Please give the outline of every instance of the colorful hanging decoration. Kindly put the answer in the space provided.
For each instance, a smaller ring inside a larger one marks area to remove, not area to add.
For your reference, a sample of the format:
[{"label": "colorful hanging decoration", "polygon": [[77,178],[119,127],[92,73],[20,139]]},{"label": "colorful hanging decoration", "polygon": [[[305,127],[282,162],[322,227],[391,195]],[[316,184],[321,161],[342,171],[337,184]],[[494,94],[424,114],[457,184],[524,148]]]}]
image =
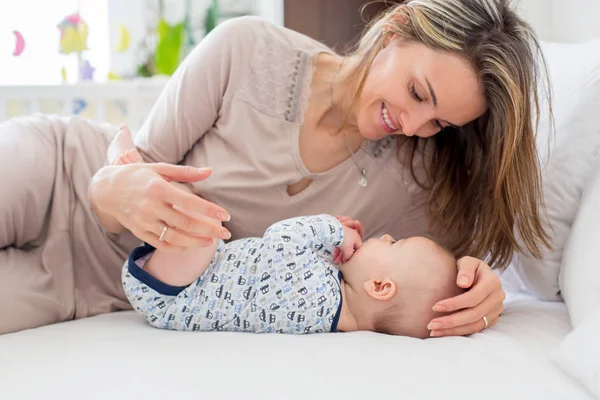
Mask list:
[{"label": "colorful hanging decoration", "polygon": [[22,34],[18,31],[14,29],[13,33],[15,37],[15,47],[13,52],[13,56],[17,57],[21,55],[23,52],[25,48],[25,41]]},{"label": "colorful hanging decoration", "polygon": [[81,64],[79,72],[81,80],[88,81],[89,81],[93,80],[93,76],[95,71],[95,68],[90,64],[89,60],[85,59]]},{"label": "colorful hanging decoration", "polygon": [[60,31],[60,52],[64,54],[69,54],[74,53],[81,54],[83,51],[88,50],[87,44],[88,34],[88,24],[77,14],[72,14],[64,18],[62,22],[58,24],[58,28]]},{"label": "colorful hanging decoration", "polygon": [[89,63],[85,64],[83,58],[83,52],[88,50],[87,42],[88,36],[88,24],[80,17],[79,13],[74,13],[64,18],[57,26],[60,32],[59,51],[63,54],[76,54],[77,58],[78,74],[79,81],[84,79],[83,74],[87,74],[87,76],[93,75],[93,70],[90,70],[91,67]]},{"label": "colorful hanging decoration", "polygon": [[118,28],[118,37],[116,49],[115,49],[117,53],[123,53],[130,48],[130,34],[126,26],[122,24],[119,24],[117,30]]}]

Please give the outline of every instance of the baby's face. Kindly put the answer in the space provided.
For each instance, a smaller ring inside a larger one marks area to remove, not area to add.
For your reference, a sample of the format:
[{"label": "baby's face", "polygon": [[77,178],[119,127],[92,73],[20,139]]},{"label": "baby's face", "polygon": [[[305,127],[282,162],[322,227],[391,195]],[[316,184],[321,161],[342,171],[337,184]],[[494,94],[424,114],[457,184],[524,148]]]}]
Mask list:
[{"label": "baby's face", "polygon": [[355,252],[351,260],[341,267],[346,281],[356,284],[381,276],[388,276],[398,280],[413,279],[419,274],[414,270],[424,263],[437,262],[443,255],[443,249],[433,241],[423,237],[412,237],[398,241],[386,234],[379,238],[372,238],[365,242],[362,247]]}]

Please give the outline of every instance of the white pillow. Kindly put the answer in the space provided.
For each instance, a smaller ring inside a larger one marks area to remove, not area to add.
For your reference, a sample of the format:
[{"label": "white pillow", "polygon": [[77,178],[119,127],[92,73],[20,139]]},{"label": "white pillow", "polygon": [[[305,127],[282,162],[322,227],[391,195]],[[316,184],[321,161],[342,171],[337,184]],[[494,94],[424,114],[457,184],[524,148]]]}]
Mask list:
[{"label": "white pillow", "polygon": [[588,317],[587,320],[565,338],[558,350],[552,357],[552,361],[558,365],[566,374],[583,386],[600,399],[600,310],[597,310],[594,314]]},{"label": "white pillow", "polygon": [[[564,251],[562,265],[559,277],[559,282],[563,297],[569,311],[572,327],[576,328],[595,312],[600,311],[600,254],[598,250],[600,246],[600,153],[596,158],[594,166],[594,172],[583,194],[577,215]],[[600,347],[600,329],[597,333],[598,347]]]},{"label": "white pillow", "polygon": [[[553,230],[552,237],[553,249],[543,251],[544,260],[538,260],[526,254],[520,254],[514,266],[521,280],[529,292],[541,299],[561,301],[560,290],[558,279],[563,250],[578,208],[581,195],[592,170],[592,165],[600,147],[600,39],[584,43],[568,44],[542,43],[542,49],[547,59],[552,86],[552,97],[556,131],[554,137],[549,137],[549,126],[547,114],[541,116],[538,143],[538,147],[542,161],[543,193],[550,223]],[[546,109],[544,104],[542,110]]]}]

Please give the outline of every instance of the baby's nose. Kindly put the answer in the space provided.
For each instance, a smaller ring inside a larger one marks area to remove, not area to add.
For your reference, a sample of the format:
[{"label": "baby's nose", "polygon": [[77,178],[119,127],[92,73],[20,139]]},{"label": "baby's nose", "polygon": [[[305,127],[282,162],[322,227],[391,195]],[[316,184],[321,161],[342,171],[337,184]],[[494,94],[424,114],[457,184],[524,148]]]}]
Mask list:
[{"label": "baby's nose", "polygon": [[395,241],[393,237],[392,236],[388,234],[384,234],[380,239],[382,240],[394,242]]}]

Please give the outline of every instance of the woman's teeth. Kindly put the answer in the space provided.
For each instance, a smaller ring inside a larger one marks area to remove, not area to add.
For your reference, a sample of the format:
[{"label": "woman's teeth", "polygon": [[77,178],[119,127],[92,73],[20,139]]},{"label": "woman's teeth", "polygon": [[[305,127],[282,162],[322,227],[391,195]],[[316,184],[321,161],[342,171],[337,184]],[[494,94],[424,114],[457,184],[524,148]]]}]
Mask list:
[{"label": "woman's teeth", "polygon": [[399,129],[398,127],[394,125],[389,117],[388,111],[385,105],[383,103],[382,114],[384,121],[388,127],[389,128],[394,131]]}]

